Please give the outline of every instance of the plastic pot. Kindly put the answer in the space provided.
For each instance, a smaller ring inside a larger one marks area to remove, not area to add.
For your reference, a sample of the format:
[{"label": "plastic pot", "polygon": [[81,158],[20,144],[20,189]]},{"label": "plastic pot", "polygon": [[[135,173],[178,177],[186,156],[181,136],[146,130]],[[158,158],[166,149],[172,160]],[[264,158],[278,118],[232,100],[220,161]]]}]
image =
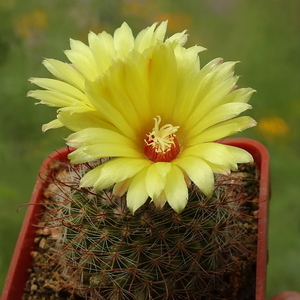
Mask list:
[{"label": "plastic pot", "polygon": [[[34,238],[35,238],[39,214],[43,211],[43,206],[41,203],[45,182],[50,165],[55,161],[67,161],[67,155],[71,152],[67,146],[56,151],[46,158],[41,167],[23,223],[15,248],[2,293],[1,300],[21,300],[26,281],[28,280],[28,274],[27,270],[32,267],[32,262],[31,251],[35,250]],[[269,180],[269,155],[267,149],[261,144],[254,140],[242,138],[223,139],[222,143],[243,148],[253,155],[255,162],[260,170],[260,181],[258,223],[257,265],[256,268],[256,295],[255,300],[265,300],[266,294],[266,271],[268,251],[267,246],[267,232],[268,210],[268,204],[270,187]]]}]

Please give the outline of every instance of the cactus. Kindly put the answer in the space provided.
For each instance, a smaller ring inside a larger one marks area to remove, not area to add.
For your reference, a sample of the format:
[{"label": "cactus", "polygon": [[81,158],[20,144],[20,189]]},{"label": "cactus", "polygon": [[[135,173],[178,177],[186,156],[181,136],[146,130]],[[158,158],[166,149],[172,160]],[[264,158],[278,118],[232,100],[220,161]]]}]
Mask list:
[{"label": "cactus", "polygon": [[[183,31],[166,38],[167,21],[144,28],[135,38],[127,23],[123,23],[112,36],[105,32],[97,34],[90,32],[87,45],[75,40],[70,41],[71,50],[65,51],[70,64],[47,58],[43,64],[57,79],[31,78],[31,82],[43,89],[30,91],[28,95],[49,106],[58,107],[57,118],[43,126],[44,131],[65,126],[73,132],[66,138],[68,146],[75,149],[68,156],[72,165],[66,164],[63,171],[55,170],[45,194],[46,201],[45,226],[50,231],[53,242],[48,252],[50,265],[55,266],[65,283],[56,290],[63,290],[84,299],[123,300],[212,299],[209,294],[215,299],[239,299],[239,285],[249,285],[252,279],[246,278],[255,252],[255,239],[251,233],[256,227],[255,217],[250,212],[256,188],[246,192],[255,180],[245,180],[243,171],[228,175],[240,163],[253,163],[253,157],[246,150],[217,142],[228,136],[256,125],[256,121],[247,116],[237,117],[251,107],[248,102],[254,90],[250,88],[237,88],[238,76],[234,75],[235,62],[225,62],[218,57],[200,68],[199,53],[206,49],[200,46],[186,48],[187,34]],[[230,292],[224,292],[229,285]]]},{"label": "cactus", "polygon": [[[188,204],[181,213],[176,213],[167,203],[161,210],[148,201],[133,214],[128,210],[124,196],[120,198],[113,197],[111,188],[95,192],[92,188],[80,188],[79,181],[86,172],[103,161],[102,160],[87,164],[72,165],[68,163],[61,163],[55,167],[60,172],[54,172],[45,194],[47,206],[45,227],[51,230],[52,236],[50,264],[55,265],[65,282],[62,289],[85,299],[117,300],[172,299],[212,299],[208,296],[211,292],[215,299],[236,298],[240,287],[235,284],[237,272],[250,286],[251,278],[245,278],[255,262],[255,241],[250,233],[256,228],[256,218],[249,213],[249,208],[255,206],[256,179],[246,179],[247,173],[240,171],[227,175],[216,175],[213,197],[206,197],[194,184],[190,187]],[[239,168],[253,169],[255,165],[243,164]],[[224,291],[230,286],[231,295]],[[250,267],[242,262],[248,260]]]}]

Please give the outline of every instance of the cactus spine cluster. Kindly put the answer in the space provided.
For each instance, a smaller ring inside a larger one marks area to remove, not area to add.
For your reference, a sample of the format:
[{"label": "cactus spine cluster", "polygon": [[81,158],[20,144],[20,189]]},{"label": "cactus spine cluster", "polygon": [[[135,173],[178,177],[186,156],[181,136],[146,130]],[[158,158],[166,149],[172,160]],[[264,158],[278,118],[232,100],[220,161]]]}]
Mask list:
[{"label": "cactus spine cluster", "polygon": [[[213,197],[207,198],[195,186],[191,185],[188,205],[179,215],[167,205],[162,209],[158,209],[150,202],[144,204],[133,216],[126,207],[125,197],[115,199],[110,188],[96,192],[92,189],[79,187],[80,178],[93,166],[88,164],[72,165],[60,163],[64,170],[55,173],[45,193],[47,207],[46,226],[51,229],[53,241],[50,262],[56,265],[66,282],[62,288],[84,299],[115,300],[182,299],[221,299],[224,288],[238,289],[234,284],[233,271],[241,272],[236,257],[240,255],[250,257],[255,251],[251,245],[256,243],[248,236],[250,223],[255,227],[254,217],[249,216],[248,209],[252,195],[245,191],[245,179],[242,172],[234,173],[230,176],[217,175]],[[215,298],[206,296],[214,292]]]}]

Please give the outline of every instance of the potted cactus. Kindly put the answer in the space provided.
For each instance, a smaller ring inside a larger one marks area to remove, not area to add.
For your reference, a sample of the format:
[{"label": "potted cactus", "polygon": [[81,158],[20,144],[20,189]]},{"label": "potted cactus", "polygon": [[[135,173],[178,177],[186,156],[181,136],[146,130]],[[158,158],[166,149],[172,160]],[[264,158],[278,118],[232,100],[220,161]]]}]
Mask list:
[{"label": "potted cactus", "polygon": [[[21,256],[24,267],[32,270],[27,283],[19,277],[20,268],[10,272],[6,286],[25,285],[25,291],[13,296],[13,291],[4,290],[1,300],[24,299],[215,299],[264,299],[266,252],[266,201],[268,197],[268,160],[265,148],[253,140],[222,140],[227,136],[255,125],[255,121],[248,116],[236,117],[251,106],[247,103],[254,90],[247,88],[237,88],[233,69],[236,63],[215,59],[200,69],[198,53],[205,49],[199,46],[184,48],[188,36],[185,31],[165,39],[167,22],[150,26],[134,37],[126,22],[116,30],[113,37],[105,32],[99,34],[89,33],[89,46],[71,39],[71,50],[65,52],[71,64],[50,59],[44,60],[44,65],[57,79],[32,78],[31,82],[45,89],[30,91],[29,96],[39,99],[42,104],[59,107],[56,119],[43,126],[43,130],[65,126],[74,132],[67,139],[68,147],[58,151],[44,162],[31,204],[23,233],[36,226],[35,234],[31,231],[29,239],[36,242],[35,248],[27,244],[27,252],[18,244],[14,257]],[[28,263],[29,259],[23,254],[33,250],[34,264]]]}]

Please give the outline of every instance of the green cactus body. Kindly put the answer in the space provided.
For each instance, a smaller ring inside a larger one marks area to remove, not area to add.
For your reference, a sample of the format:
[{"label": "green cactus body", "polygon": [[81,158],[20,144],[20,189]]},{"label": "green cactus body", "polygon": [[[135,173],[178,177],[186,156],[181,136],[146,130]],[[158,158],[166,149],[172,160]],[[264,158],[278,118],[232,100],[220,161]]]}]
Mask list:
[{"label": "green cactus body", "polygon": [[[56,265],[62,277],[66,279],[63,289],[85,299],[121,300],[174,299],[209,299],[209,293],[213,293],[216,299],[223,299],[225,288],[230,287],[232,294],[238,294],[238,287],[234,286],[233,272],[239,272],[243,267],[237,261],[238,256],[244,257],[245,262],[254,256],[256,242],[248,232],[256,228],[255,216],[250,216],[249,209],[253,204],[257,181],[252,179],[246,181],[244,173],[240,171],[228,176],[217,175],[214,194],[209,198],[203,195],[193,184],[190,188],[189,201],[185,209],[179,214],[175,212],[166,204],[163,209],[157,209],[150,201],[137,210],[133,216],[126,207],[125,197],[115,198],[112,194],[112,189],[98,191],[79,187],[80,178],[93,166],[85,164],[79,165],[62,165],[64,170],[56,173],[45,194],[47,201],[46,226],[57,233],[51,245],[53,253],[50,258],[51,263]],[[251,266],[255,265],[254,259]],[[251,185],[251,189],[245,189]]]}]

